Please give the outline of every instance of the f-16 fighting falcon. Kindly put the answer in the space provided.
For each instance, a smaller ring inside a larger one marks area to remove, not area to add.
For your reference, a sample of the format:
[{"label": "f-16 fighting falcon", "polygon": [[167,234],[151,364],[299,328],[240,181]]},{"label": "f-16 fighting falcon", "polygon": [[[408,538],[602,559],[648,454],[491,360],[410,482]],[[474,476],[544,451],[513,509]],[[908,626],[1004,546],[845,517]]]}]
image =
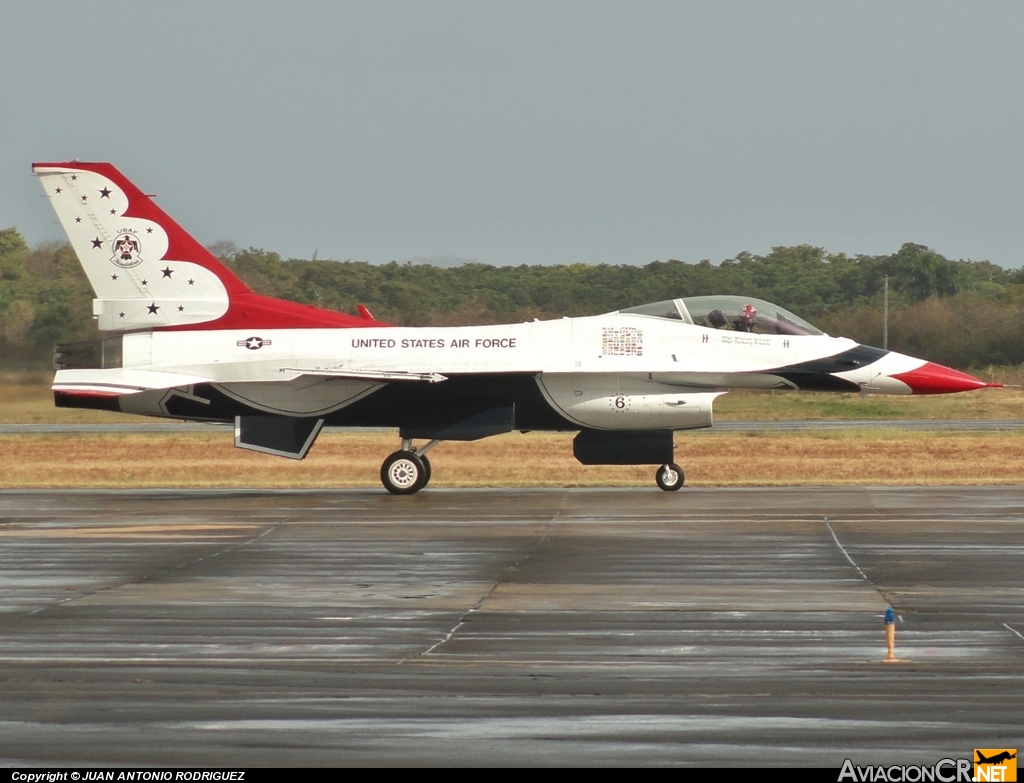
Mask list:
[{"label": "f-16 fighting falcon", "polygon": [[787,310],[751,297],[709,296],[669,299],[596,316],[514,324],[461,327],[399,327],[375,320],[365,307],[350,315],[262,296],[254,292],[109,163],[35,163],[34,167],[96,294],[93,311],[99,329],[111,335],[92,343],[58,346],[53,391],[56,405],[201,421],[234,422],[236,447],[297,459],[305,458],[324,425],[398,428],[402,446],[382,462],[381,481],[392,494],[413,494],[427,485],[432,474],[427,451],[442,440],[469,441],[515,430],[576,431],[573,453],[582,464],[654,464],[656,485],[671,492],[684,484],[684,472],[673,459],[673,431],[711,427],[713,400],[730,389],[788,389],[909,395],[959,392],[993,385],[951,368],[827,335]]}]

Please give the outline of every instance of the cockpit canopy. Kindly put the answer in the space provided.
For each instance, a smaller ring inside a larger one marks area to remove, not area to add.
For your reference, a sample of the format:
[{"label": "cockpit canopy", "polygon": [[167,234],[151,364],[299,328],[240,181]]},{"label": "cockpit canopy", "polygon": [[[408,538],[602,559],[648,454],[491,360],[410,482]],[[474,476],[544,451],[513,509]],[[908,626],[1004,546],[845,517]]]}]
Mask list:
[{"label": "cockpit canopy", "polygon": [[801,335],[823,335],[821,331],[792,313],[778,306],[756,298],[731,296],[703,296],[669,300],[624,309],[618,312],[654,317],[673,319],[708,328],[768,334]]}]

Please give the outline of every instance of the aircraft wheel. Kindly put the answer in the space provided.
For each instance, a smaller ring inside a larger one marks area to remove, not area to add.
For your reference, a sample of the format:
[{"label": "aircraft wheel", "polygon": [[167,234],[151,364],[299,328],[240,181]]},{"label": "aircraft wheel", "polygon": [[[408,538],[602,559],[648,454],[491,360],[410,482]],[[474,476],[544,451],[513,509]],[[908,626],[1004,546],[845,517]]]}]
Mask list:
[{"label": "aircraft wheel", "polygon": [[424,463],[424,458],[418,456],[412,451],[397,451],[389,456],[382,465],[380,474],[383,485],[391,494],[406,495],[413,494],[423,487],[429,479],[429,468]]},{"label": "aircraft wheel", "polygon": [[426,455],[417,455],[419,460],[423,463],[424,469],[423,476],[420,482],[418,489],[424,488],[430,481],[432,474],[432,467]]},{"label": "aircraft wheel", "polygon": [[670,463],[660,466],[656,472],[655,477],[657,485],[663,490],[668,491],[677,491],[683,487],[685,478],[683,470],[676,464]]}]

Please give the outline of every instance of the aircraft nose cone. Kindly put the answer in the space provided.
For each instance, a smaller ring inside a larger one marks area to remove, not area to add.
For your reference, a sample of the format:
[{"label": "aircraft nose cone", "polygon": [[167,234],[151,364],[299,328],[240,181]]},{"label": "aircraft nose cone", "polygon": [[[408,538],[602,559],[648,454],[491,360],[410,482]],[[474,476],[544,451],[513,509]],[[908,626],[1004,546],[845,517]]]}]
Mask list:
[{"label": "aircraft nose cone", "polygon": [[929,362],[914,370],[890,376],[910,387],[913,394],[940,394],[966,391],[989,387],[1002,387],[1003,384],[988,383],[970,375],[935,363]]}]

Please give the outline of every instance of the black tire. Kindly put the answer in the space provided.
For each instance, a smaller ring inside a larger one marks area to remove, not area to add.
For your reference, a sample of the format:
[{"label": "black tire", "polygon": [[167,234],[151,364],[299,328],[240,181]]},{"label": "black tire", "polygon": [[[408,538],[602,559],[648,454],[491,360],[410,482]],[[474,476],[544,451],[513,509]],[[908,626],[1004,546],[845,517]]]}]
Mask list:
[{"label": "black tire", "polygon": [[430,481],[432,474],[432,467],[426,455],[417,455],[424,467],[424,471],[423,476],[420,481],[418,489],[423,489]]},{"label": "black tire", "polygon": [[400,495],[408,495],[413,494],[421,489],[429,478],[428,471],[421,457],[410,451],[397,451],[389,456],[382,465],[380,473],[382,483],[387,490],[393,494]]},{"label": "black tire", "polygon": [[655,477],[656,483],[662,490],[669,491],[677,491],[683,487],[685,479],[684,471],[676,463],[669,463],[659,467],[656,472]]}]

